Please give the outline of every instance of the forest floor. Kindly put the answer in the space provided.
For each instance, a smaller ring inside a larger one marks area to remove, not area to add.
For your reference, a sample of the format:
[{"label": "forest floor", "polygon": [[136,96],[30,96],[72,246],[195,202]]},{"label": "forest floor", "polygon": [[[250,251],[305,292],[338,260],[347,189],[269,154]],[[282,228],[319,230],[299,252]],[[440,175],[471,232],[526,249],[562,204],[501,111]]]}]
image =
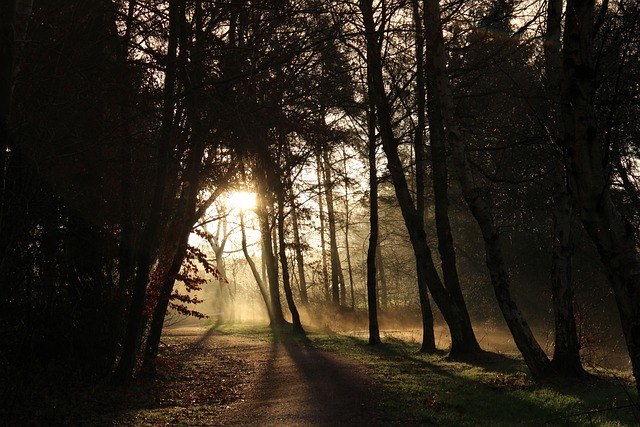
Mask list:
[{"label": "forest floor", "polygon": [[139,426],[338,426],[381,425],[378,406],[379,386],[373,381],[362,363],[346,357],[285,341],[270,342],[224,334],[212,329],[192,327],[171,329],[165,334],[156,375],[139,379],[131,390],[121,393],[106,393],[112,401],[101,415],[93,415],[77,422],[87,425]]},{"label": "forest floor", "polygon": [[138,376],[129,387],[117,387],[106,381],[98,385],[52,375],[31,377],[37,380],[11,388],[4,396],[15,401],[10,412],[3,411],[7,399],[0,399],[0,426],[89,426],[93,427],[174,426],[418,426],[422,425],[510,427],[514,425],[628,426],[640,424],[640,407],[629,372],[590,368],[590,375],[573,379],[563,377],[537,382],[531,380],[520,357],[489,352],[467,361],[450,360],[443,351],[432,354],[419,353],[419,343],[387,337],[383,346],[370,347],[362,337],[323,331],[309,333],[307,339],[296,338],[285,332],[254,325],[225,325],[217,328],[205,323],[198,326],[169,328],[163,334],[156,373]]}]

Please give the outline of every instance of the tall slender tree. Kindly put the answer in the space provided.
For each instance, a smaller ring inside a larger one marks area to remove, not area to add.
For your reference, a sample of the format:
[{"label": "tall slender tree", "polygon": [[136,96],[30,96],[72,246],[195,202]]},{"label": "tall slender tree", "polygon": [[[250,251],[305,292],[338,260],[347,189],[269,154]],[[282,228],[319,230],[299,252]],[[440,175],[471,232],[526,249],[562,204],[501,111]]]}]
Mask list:
[{"label": "tall slender tree", "polygon": [[597,79],[593,47],[594,9],[596,3],[592,0],[568,0],[565,15],[565,28],[562,53],[563,61],[561,92],[561,136],[559,143],[565,154],[569,189],[575,199],[583,225],[599,252],[614,293],[637,387],[640,391],[640,262],[634,228],[618,209],[612,199],[607,146],[598,131],[595,98]]},{"label": "tall slender tree", "polygon": [[291,211],[294,242],[293,242],[298,275],[298,281],[301,301],[303,305],[308,305],[309,301],[307,289],[308,285],[307,286],[303,250],[303,244],[300,235],[300,224],[298,218],[298,208],[296,205],[293,196],[291,201],[292,207]]},{"label": "tall slender tree", "polygon": [[375,104],[371,93],[372,87],[370,83],[370,69],[367,67],[367,76],[369,93],[367,99],[367,134],[369,181],[369,198],[370,202],[369,211],[369,216],[370,232],[368,245],[366,262],[367,270],[367,300],[369,327],[369,345],[378,345],[381,343],[378,319],[377,262],[382,262],[377,257],[379,246],[378,240],[379,236],[378,191],[378,179],[376,155],[377,149]]},{"label": "tall slender tree", "polygon": [[329,228],[330,261],[331,269],[331,287],[332,303],[337,306],[341,304],[341,298],[345,287],[337,241],[336,219],[333,192],[333,173],[331,163],[329,157],[329,149],[328,144],[324,143],[322,147],[322,169],[324,173],[324,194],[326,199],[327,211],[327,220]]},{"label": "tall slender tree", "polygon": [[169,39],[166,57],[166,65],[164,79],[162,124],[157,145],[157,161],[149,219],[146,222],[141,234],[135,261],[136,274],[133,284],[133,290],[131,302],[129,308],[127,326],[123,343],[123,349],[116,373],[116,377],[120,383],[128,383],[131,379],[134,371],[141,338],[144,319],[144,310],[146,290],[148,279],[154,256],[153,249],[157,242],[157,237],[161,228],[161,218],[159,214],[162,210],[164,202],[167,180],[166,171],[168,166],[170,146],[174,133],[174,115],[177,66],[178,39],[180,31],[180,20],[181,12],[184,8],[184,0],[171,0],[169,4]]},{"label": "tall slender tree", "polygon": [[[556,158],[553,193],[553,235],[551,279],[555,329],[554,348],[552,363],[556,371],[571,375],[580,375],[584,373],[580,358],[580,344],[576,326],[572,284],[572,260],[574,251],[573,232],[573,200],[567,186],[567,180],[563,154],[558,152]],[[550,109],[546,125],[550,132],[552,141],[557,143],[559,119],[561,71],[562,67],[561,48],[562,0],[548,0],[547,5],[546,32],[544,58],[545,89],[550,99]]]},{"label": "tall slender tree", "polygon": [[[467,353],[475,353],[479,350],[474,343],[475,339],[469,339],[474,334],[470,323],[466,322],[460,308],[451,297],[449,293],[443,285],[433,261],[432,255],[426,239],[426,233],[411,197],[402,162],[398,153],[398,141],[394,133],[389,101],[386,95],[381,62],[378,35],[374,19],[373,4],[372,0],[361,0],[359,4],[363,15],[367,49],[367,55],[368,65],[371,69],[371,83],[373,87],[372,94],[374,98],[381,135],[383,148],[388,161],[387,166],[389,170],[396,194],[415,255],[417,268],[426,279],[429,290],[449,327],[452,340],[451,355],[455,356]],[[423,310],[423,316],[428,303],[426,289],[421,288],[425,281],[419,280],[421,306]]]},{"label": "tall slender tree", "polygon": [[[434,84],[428,88],[428,97],[433,106],[430,110],[441,115],[441,127],[446,130],[447,141],[452,151],[457,174],[465,200],[480,228],[485,244],[486,262],[500,309],[519,349],[532,375],[539,378],[548,375],[550,368],[550,361],[538,343],[518,307],[511,293],[509,278],[504,263],[500,239],[499,229],[495,224],[489,205],[486,200],[486,191],[473,179],[466,153],[462,134],[453,117],[453,102],[446,67],[447,61],[438,0],[424,0],[425,26],[427,33],[427,71]],[[433,128],[435,120],[431,119],[430,122]]]},{"label": "tall slender tree", "polygon": [[282,185],[278,188],[277,197],[277,226],[279,245],[279,256],[282,273],[283,286],[287,303],[292,319],[293,332],[297,334],[304,335],[304,330],[301,321],[300,315],[293,297],[290,280],[288,261],[286,253],[287,244],[285,239],[286,235],[285,219],[286,215],[285,210],[285,204],[286,196],[284,186]]}]

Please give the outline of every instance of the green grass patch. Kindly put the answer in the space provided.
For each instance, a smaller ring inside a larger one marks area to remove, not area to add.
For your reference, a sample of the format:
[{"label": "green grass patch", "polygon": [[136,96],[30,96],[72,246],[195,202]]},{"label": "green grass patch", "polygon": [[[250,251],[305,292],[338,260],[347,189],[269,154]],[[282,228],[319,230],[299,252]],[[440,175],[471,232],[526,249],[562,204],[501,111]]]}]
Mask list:
[{"label": "green grass patch", "polygon": [[382,411],[385,425],[492,426],[544,426],[623,426],[640,425],[640,412],[632,404],[638,401],[630,375],[611,371],[590,372],[589,376],[577,379],[561,378],[540,382],[532,381],[522,360],[516,357],[490,353],[465,362],[449,360],[445,354],[421,354],[418,344],[389,338],[379,347],[369,346],[365,338],[329,333],[309,333],[307,340],[292,338],[284,331],[273,332],[267,327],[238,325],[221,327],[219,331],[264,340],[287,340],[352,357],[365,363],[382,387]]}]

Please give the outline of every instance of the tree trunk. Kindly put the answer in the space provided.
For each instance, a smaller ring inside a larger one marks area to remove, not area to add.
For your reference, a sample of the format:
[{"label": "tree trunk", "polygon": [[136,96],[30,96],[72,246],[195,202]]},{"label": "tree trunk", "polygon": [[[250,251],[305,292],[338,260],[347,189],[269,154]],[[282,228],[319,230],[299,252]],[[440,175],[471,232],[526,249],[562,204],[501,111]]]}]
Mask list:
[{"label": "tree trunk", "polygon": [[[559,154],[556,159],[552,198],[553,202],[553,233],[551,282],[554,317],[555,342],[552,364],[557,373],[573,376],[584,374],[584,370],[580,360],[580,344],[575,321],[574,313],[572,284],[573,233],[572,229],[573,217],[573,200],[566,183],[566,172],[563,158]],[[547,125],[552,143],[557,142],[560,107],[560,86],[562,65],[561,44],[562,0],[547,0],[547,24],[544,48],[545,70],[545,87],[550,99],[547,117]]]},{"label": "tree trunk", "polygon": [[486,262],[499,306],[516,344],[530,370],[533,377],[538,378],[548,375],[550,364],[549,359],[537,342],[511,294],[509,278],[504,264],[498,228],[495,226],[489,206],[485,199],[487,195],[485,190],[477,185],[473,179],[461,137],[461,133],[455,124],[453,116],[453,99],[450,91],[446,67],[446,55],[440,17],[440,9],[438,0],[425,0],[425,26],[427,30],[427,68],[433,83],[428,89],[429,103],[433,102],[433,109],[437,109],[444,126],[446,122],[447,133],[446,138],[450,146],[464,198],[480,228],[484,240]]},{"label": "tree trunk", "polygon": [[[425,204],[425,175],[426,171],[425,146],[425,140],[424,135],[426,127],[425,118],[425,103],[426,95],[425,91],[424,46],[424,38],[418,0],[412,0],[413,21],[416,29],[415,34],[416,50],[415,54],[416,62],[416,97],[417,125],[415,130],[414,141],[416,181],[416,207],[421,223],[424,228]],[[424,322],[421,352],[427,352],[436,351],[435,339],[433,328],[433,316],[428,295],[420,295],[423,311],[422,316],[428,318],[428,322]],[[422,281],[426,280],[420,269],[417,269],[417,280]],[[418,289],[427,289],[427,284],[422,284]],[[437,168],[434,163],[432,169]]]},{"label": "tree trunk", "polygon": [[[347,264],[347,268],[349,276],[349,281],[351,304],[351,309],[355,311],[355,299],[354,284],[353,271],[350,250],[350,223],[349,182],[346,178],[344,182],[345,190],[344,206],[345,212],[345,226],[344,230],[345,234],[345,253]],[[347,157],[343,146],[343,170],[346,175],[348,170],[347,163]],[[342,301],[345,301],[344,297]]]},{"label": "tree trunk", "polygon": [[[124,302],[120,304],[121,317],[126,305],[124,297],[132,287],[132,282],[134,275],[134,254],[136,254],[134,232],[134,215],[132,188],[133,184],[132,153],[132,131],[130,118],[131,114],[131,90],[123,90],[120,106],[123,124],[123,133],[120,144],[121,181],[120,186],[122,196],[121,200],[120,227],[118,262],[119,283],[117,292]],[[127,15],[125,35],[123,43],[122,56],[123,63],[127,60],[129,55],[129,45],[135,2],[131,2]],[[130,83],[128,75],[125,82]]]},{"label": "tree trunk", "polygon": [[242,242],[242,249],[246,260],[249,266],[260,291],[262,297],[265,304],[265,307],[269,316],[270,322],[272,325],[276,323],[272,310],[272,306],[269,297],[268,293],[261,276],[253,260],[248,252],[246,237],[245,227],[244,222],[244,216],[242,212],[240,215],[240,223]]},{"label": "tree trunk", "polygon": [[297,213],[297,208],[294,206],[291,211],[293,226],[294,244],[296,261],[298,273],[301,301],[303,305],[308,305],[309,301],[308,298],[307,287],[304,264],[304,259],[302,249],[302,243],[300,238],[298,218]]},{"label": "tree trunk", "polygon": [[571,284],[573,248],[572,227],[572,198],[566,187],[564,168],[561,168],[557,173],[553,194],[553,251],[551,275],[555,333],[554,350],[552,364],[556,372],[566,375],[575,376],[585,374],[580,359],[580,346],[574,314],[573,293]]},{"label": "tree trunk", "polygon": [[148,219],[142,231],[136,257],[136,272],[123,345],[122,355],[115,374],[116,380],[124,384],[129,383],[134,372],[143,324],[143,314],[149,273],[153,262],[154,252],[153,248],[157,246],[157,237],[161,228],[161,218],[163,210],[170,142],[173,137],[176,69],[177,50],[180,19],[180,8],[184,6],[184,1],[172,0],[169,3],[169,40],[167,54],[163,98],[163,114],[157,150],[158,160],[151,204],[148,214]]},{"label": "tree trunk", "polygon": [[[444,127],[441,119],[436,112],[437,107],[429,103],[429,124],[431,147],[431,166],[433,174],[433,191],[435,208],[436,230],[438,237],[438,251],[440,255],[440,265],[445,286],[460,309],[466,323],[471,324],[471,320],[460,285],[456,263],[456,253],[453,243],[453,237],[451,233],[451,224],[449,220],[449,200],[447,162],[445,143]],[[472,329],[467,338],[470,345],[480,351],[480,346]],[[433,99],[430,95],[429,100]]]},{"label": "tree trunk", "polygon": [[[207,240],[214,254],[216,262],[216,267],[220,274],[216,291],[214,305],[215,312],[218,313],[218,317],[217,322],[220,323],[226,319],[226,311],[230,306],[226,300],[226,296],[224,291],[225,287],[226,267],[225,269],[224,253],[228,237],[229,239],[227,215],[226,215],[218,221],[218,227],[216,235],[208,235]],[[230,291],[228,296],[231,296]]]},{"label": "tree trunk", "polygon": [[319,211],[320,229],[321,247],[322,281],[326,302],[331,301],[331,294],[329,290],[329,284],[326,249],[325,228],[326,228],[324,215],[322,191],[321,191],[323,179],[322,178],[322,160],[319,150],[316,156],[316,166],[318,189],[318,203]]},{"label": "tree trunk", "polygon": [[329,228],[330,251],[331,273],[331,287],[332,301],[335,306],[339,306],[341,302],[340,288],[344,288],[344,283],[338,249],[337,242],[336,222],[335,215],[333,195],[333,184],[331,166],[329,158],[328,148],[325,143],[322,149],[322,154],[324,177],[324,185],[327,208],[327,217]]},{"label": "tree trunk", "polygon": [[[185,107],[187,115],[187,120],[192,130],[189,152],[183,174],[181,193],[171,225],[165,233],[176,235],[169,241],[165,241],[165,247],[169,248],[167,255],[168,270],[163,279],[159,297],[153,312],[142,366],[154,371],[161,336],[167,311],[176,280],[188,249],[188,241],[194,225],[198,219],[198,194],[200,190],[201,165],[205,149],[206,130],[202,122],[198,118],[199,99],[197,90],[192,90],[202,82],[202,70],[200,64],[193,64],[191,68],[184,71],[189,74],[185,84]],[[186,33],[186,11],[183,4],[180,11],[180,44],[182,48],[180,54],[180,60],[181,64],[187,64],[187,55],[192,46],[191,36]],[[202,13],[201,4],[198,0],[193,18],[195,25],[195,41],[192,53],[201,51],[205,47],[200,44],[203,40],[202,29]]]},{"label": "tree trunk", "polygon": [[389,307],[389,293],[388,284],[386,278],[386,273],[384,265],[384,259],[382,251],[382,246],[380,243],[378,237],[378,242],[376,250],[376,260],[378,292],[379,298],[380,307],[386,311]]},{"label": "tree trunk", "polygon": [[381,59],[379,53],[379,44],[375,27],[371,0],[360,0],[360,7],[363,13],[367,40],[367,56],[368,64],[371,68],[371,83],[373,87],[372,93],[376,106],[382,139],[382,144],[388,161],[387,165],[415,255],[418,272],[425,280],[418,280],[421,304],[424,313],[427,292],[423,287],[425,281],[449,328],[452,340],[451,356],[477,352],[477,347],[467,341],[468,331],[472,331],[471,324],[466,324],[460,308],[456,306],[448,292],[443,286],[434,264],[430,248],[427,243],[426,234],[420,217],[413,203],[405,175],[403,166],[397,150],[398,142],[395,137],[391,117],[390,107],[385,93]]},{"label": "tree trunk", "polygon": [[367,296],[369,328],[369,345],[379,345],[381,342],[379,330],[378,313],[376,263],[378,247],[379,224],[378,207],[378,184],[376,154],[375,104],[369,95],[367,123],[368,129],[368,158],[369,174],[370,208],[369,218],[370,226],[370,234],[366,260],[367,272]]},{"label": "tree trunk", "polygon": [[282,270],[283,284],[286,299],[290,313],[291,313],[293,326],[293,333],[301,335],[305,335],[301,322],[300,316],[296,306],[291,288],[290,282],[288,262],[286,254],[285,229],[285,214],[284,209],[285,191],[283,188],[279,188],[277,194],[278,202],[278,215],[277,222],[279,242],[279,257]]},{"label": "tree trunk", "polygon": [[607,152],[599,136],[594,105],[596,83],[596,74],[593,62],[593,24],[594,0],[568,0],[566,9],[561,97],[562,105],[562,129],[560,145],[564,151],[570,190],[575,199],[584,227],[597,248],[613,289],[637,387],[640,392],[640,258],[637,247],[634,228],[617,209],[611,197],[609,166],[606,160]]},{"label": "tree trunk", "polygon": [[[169,265],[167,271],[164,275],[159,297],[153,313],[144,356],[143,367],[150,370],[155,370],[155,363],[167,310],[176,279],[179,273],[187,251],[189,237],[196,221],[197,205],[197,198],[199,190],[200,164],[204,151],[204,141],[200,138],[204,135],[193,135],[196,141],[189,154],[188,165],[184,175],[188,178],[182,190],[187,194],[183,194],[179,201],[179,206],[170,231],[177,230],[175,237],[165,244],[169,247],[166,261]],[[176,239],[178,241],[177,245],[173,244]],[[164,262],[160,258],[160,263]]]},{"label": "tree trunk", "polygon": [[[427,108],[429,121],[431,158],[433,181],[436,229],[438,240],[438,249],[441,263],[444,285],[459,308],[466,324],[471,325],[471,321],[461,289],[459,279],[456,262],[456,255],[449,216],[448,174],[445,130],[444,123],[437,100],[433,95],[428,96]],[[474,332],[472,328],[465,330],[467,343],[477,351],[481,351]],[[427,88],[430,94],[433,94],[435,81],[431,74],[434,70],[427,69],[429,77]],[[428,45],[428,51],[432,50],[434,46]]]},{"label": "tree trunk", "polygon": [[273,251],[273,243],[270,224],[269,214],[266,203],[266,196],[263,194],[258,194],[258,201],[257,212],[259,219],[262,242],[262,254],[263,262],[265,263],[269,287],[269,292],[271,307],[271,312],[273,316],[272,323],[272,327],[282,326],[286,323],[282,309],[280,295],[278,271],[276,258]]},{"label": "tree trunk", "polygon": [[181,268],[188,246],[188,237],[182,236],[173,256],[166,260],[160,260],[160,262],[167,262],[169,265],[165,274],[163,274],[163,279],[157,303],[154,308],[150,324],[150,329],[147,338],[142,367],[142,372],[155,372],[156,360],[165,319],[176,278]]}]

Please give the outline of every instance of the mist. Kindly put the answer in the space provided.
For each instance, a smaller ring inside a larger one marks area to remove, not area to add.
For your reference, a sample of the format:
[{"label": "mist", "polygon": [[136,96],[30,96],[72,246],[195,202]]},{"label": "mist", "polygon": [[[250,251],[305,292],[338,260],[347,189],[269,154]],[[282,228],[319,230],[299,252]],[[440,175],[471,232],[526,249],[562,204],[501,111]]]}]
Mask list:
[{"label": "mist", "polygon": [[[576,299],[579,309],[577,316],[581,341],[581,357],[586,367],[629,371],[630,364],[621,329],[615,316],[615,305],[610,291],[600,285],[605,279],[597,265],[578,262],[576,270]],[[226,271],[230,272],[226,282],[209,275],[207,282],[197,294],[202,303],[189,307],[207,316],[201,320],[175,314],[167,316],[166,328],[196,325],[207,327],[224,324],[247,324],[269,326],[269,316],[255,280],[245,260],[234,251],[231,256],[226,257]],[[392,278],[385,291],[386,307],[380,307],[378,317],[381,339],[398,339],[419,345],[422,338],[421,320],[414,280],[415,271],[406,266],[412,256],[408,250],[404,256],[397,246],[384,272]],[[498,309],[488,278],[481,278],[474,265],[482,260],[460,257],[461,276],[476,337],[483,350],[517,357],[519,353],[512,336]],[[354,282],[355,303],[352,309],[350,300],[344,305],[337,307],[327,300],[320,283],[311,282],[308,289],[309,304],[297,304],[305,331],[312,333],[339,333],[368,339],[368,317],[365,302],[366,290],[361,276],[356,276],[361,282]],[[548,274],[543,269],[528,268],[512,273],[519,303],[537,338],[549,356],[553,354],[554,337],[550,290],[541,288]],[[434,334],[437,348],[445,352],[450,348],[451,340],[447,326],[439,312],[435,310]],[[578,260],[590,258],[594,253],[590,251],[579,251]],[[292,320],[281,294],[286,320]],[[294,297],[300,301],[299,287],[294,287]],[[318,264],[310,261],[308,268],[312,271]],[[391,235],[385,243],[395,244]],[[519,254],[511,252],[513,258],[518,258]],[[313,276],[317,281],[320,275]],[[185,289],[178,287],[179,292]]]}]

